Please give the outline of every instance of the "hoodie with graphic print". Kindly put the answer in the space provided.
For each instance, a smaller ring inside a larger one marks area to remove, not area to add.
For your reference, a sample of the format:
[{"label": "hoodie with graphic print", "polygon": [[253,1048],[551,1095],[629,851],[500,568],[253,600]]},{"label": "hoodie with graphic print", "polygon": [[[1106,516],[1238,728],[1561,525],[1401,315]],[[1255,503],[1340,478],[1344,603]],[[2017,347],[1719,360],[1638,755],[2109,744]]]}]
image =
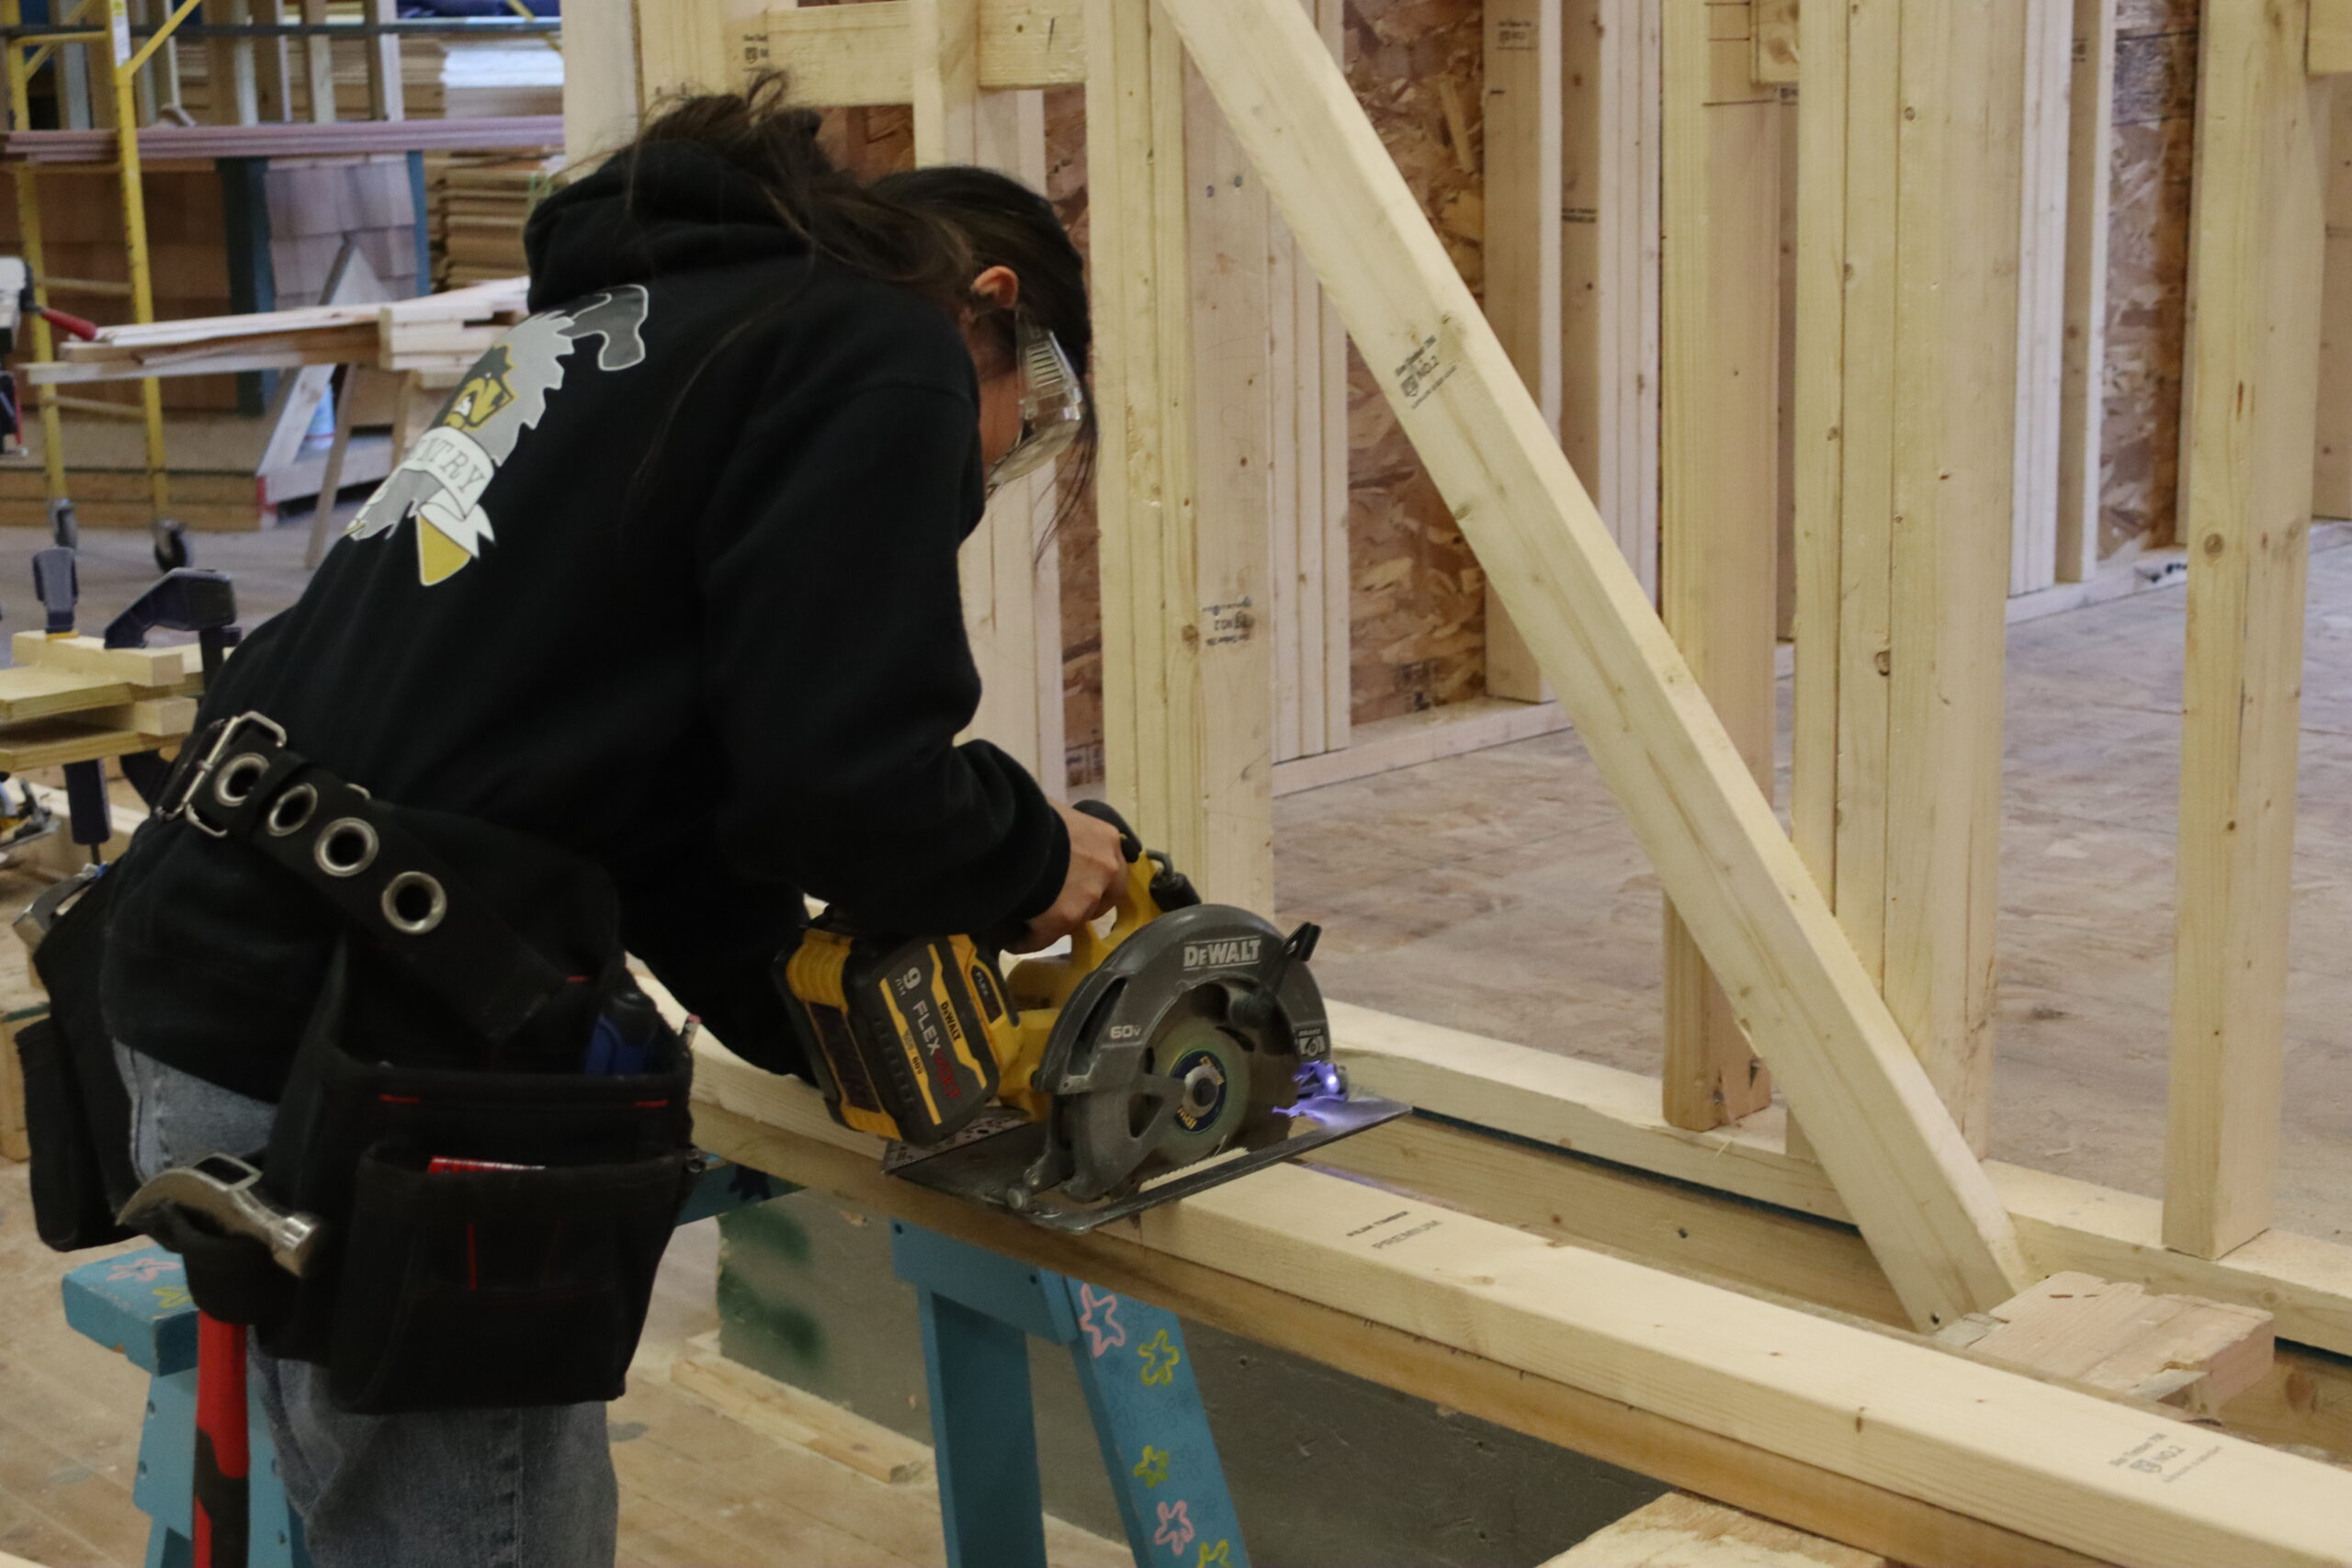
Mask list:
[{"label": "hoodie with graphic print", "polygon": [[[520,927],[555,950],[594,951],[607,926],[729,1045],[773,1066],[798,1064],[766,971],[811,893],[885,930],[986,931],[1043,912],[1060,889],[1069,847],[1057,817],[1023,769],[985,740],[956,745],[980,694],[958,602],[957,549],[984,506],[974,369],[957,328],[935,305],[808,254],[747,176],[692,144],[641,152],[632,183],[612,164],[544,202],[527,230],[533,315],[482,358],[332,551],[298,604],[255,630],[205,697],[205,721],[255,710],[283,725],[292,749],[447,830],[441,846]],[[322,900],[245,846],[156,822],[114,870],[104,1004],[114,1034],[131,1048],[246,1094],[274,1100],[341,924]],[[526,833],[585,857],[618,888],[616,917],[594,897],[554,898],[466,860],[468,819]],[[366,1016],[397,1018],[404,1039],[431,1034],[435,1012],[356,945]]]}]

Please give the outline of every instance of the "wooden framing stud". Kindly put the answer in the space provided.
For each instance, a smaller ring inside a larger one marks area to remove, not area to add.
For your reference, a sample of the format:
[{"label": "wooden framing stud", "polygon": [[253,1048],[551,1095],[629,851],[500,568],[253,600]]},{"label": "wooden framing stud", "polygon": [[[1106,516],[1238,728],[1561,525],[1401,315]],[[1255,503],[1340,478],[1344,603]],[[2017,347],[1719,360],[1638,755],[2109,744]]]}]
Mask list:
[{"label": "wooden framing stud", "polygon": [[[1484,66],[1483,162],[1485,209],[1485,310],[1497,335],[1556,435],[1562,414],[1562,0],[1487,0],[1483,9]],[[1490,581],[1486,595],[1486,690],[1490,696],[1522,702],[1544,702],[1551,695],[1532,653]]]},{"label": "wooden framing stud", "polygon": [[2193,299],[2183,417],[2183,531],[2189,559],[2165,1235],[2168,1247],[2215,1258],[2264,1231],[2271,1218],[2278,1121],[2308,539],[2312,482],[2329,117],[2326,86],[2306,76],[2302,49],[2306,0],[2258,5],[2212,0],[2201,28],[2189,282]]},{"label": "wooden framing stud", "polygon": [[1573,468],[1590,485],[1601,513],[1646,592],[1656,592],[1657,563],[1659,277],[1657,175],[1660,126],[1660,22],[1658,0],[1565,0],[1562,19],[1562,389],[1559,434]]},{"label": "wooden framing stud", "polygon": [[[1048,547],[1057,492],[1052,475],[1035,475],[1004,485],[992,499],[980,525],[964,543],[959,560],[967,637],[982,680],[982,701],[971,729],[1005,748],[1058,796],[1065,769],[1059,649],[1058,557]],[[1046,175],[1042,93],[982,90],[979,74],[979,7],[976,0],[907,0],[906,47],[915,157],[919,164],[976,164],[1005,170],[1042,191]]]},{"label": "wooden framing stud", "polygon": [[[1784,118],[1777,89],[1748,83],[1749,38],[1728,36],[1744,6],[1668,5],[1664,26],[1664,212],[1662,299],[1660,607],[1664,620],[1761,789],[1771,788],[1774,731],[1779,438],[1781,144]],[[1746,1116],[1771,1102],[1771,1084],[1677,911],[1666,913],[1664,1107],[1673,1124],[1699,1131]]]},{"label": "wooden framing stud", "polygon": [[2059,454],[2055,525],[2055,574],[2059,582],[2087,582],[2096,573],[2099,557],[2100,444],[2105,410],[2107,283],[2113,140],[2118,0],[2075,0],[2066,203],[2067,214]]},{"label": "wooden framing stud", "polygon": [[[1271,547],[1260,517],[1203,533],[1197,512],[1193,357],[1182,50],[1159,6],[1141,0],[1091,0],[1085,21],[1097,395],[1108,439],[1098,470],[1107,792],[1216,900],[1264,908],[1272,900],[1272,668],[1265,620]],[[1324,47],[1295,0],[1282,0],[1288,19]]]},{"label": "wooden framing stud", "polygon": [[[729,62],[722,6],[686,0],[637,0],[635,6],[639,103],[650,107],[665,96],[722,87],[736,79]],[[903,90],[894,101],[908,102],[910,95]]]},{"label": "wooden framing stud", "polygon": [[1792,812],[1797,844],[1970,1145],[1981,1151],[1988,1136],[2002,678],[2008,532],[2014,460],[2018,296],[2011,256],[2019,226],[2022,0],[1959,6],[1945,0],[1891,0],[1883,5],[1808,6],[1803,14],[1805,84],[1799,104],[1797,707]]}]

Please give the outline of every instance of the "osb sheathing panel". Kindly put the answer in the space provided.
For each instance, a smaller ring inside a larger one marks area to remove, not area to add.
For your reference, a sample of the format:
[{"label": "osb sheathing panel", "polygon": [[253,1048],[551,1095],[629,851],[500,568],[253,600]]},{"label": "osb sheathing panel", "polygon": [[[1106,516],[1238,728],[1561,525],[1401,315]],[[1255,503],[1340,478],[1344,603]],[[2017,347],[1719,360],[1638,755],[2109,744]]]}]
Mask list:
[{"label": "osb sheathing panel", "polygon": [[2100,515],[2100,553],[2106,556],[2137,540],[2151,545],[2173,542],[2177,502],[2197,59],[2197,0],[2119,0]]},{"label": "osb sheathing panel", "polygon": [[[1351,347],[1349,356],[1350,532],[1353,719],[1367,722],[1476,695],[1483,690],[1484,580],[1438,491],[1410,447],[1374,378]],[[1476,0],[1352,0],[1346,8],[1345,64],[1351,85],[1466,280],[1476,291],[1483,281],[1483,184],[1480,173],[1481,6]]]}]

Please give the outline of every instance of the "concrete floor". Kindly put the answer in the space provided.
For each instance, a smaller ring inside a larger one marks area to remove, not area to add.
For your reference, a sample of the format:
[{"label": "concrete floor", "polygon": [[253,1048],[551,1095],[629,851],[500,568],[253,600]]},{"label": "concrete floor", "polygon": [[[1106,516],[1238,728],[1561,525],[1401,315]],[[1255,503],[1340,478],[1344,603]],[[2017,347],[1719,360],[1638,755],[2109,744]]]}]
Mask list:
[{"label": "concrete floor", "polygon": [[[2161,1193],[2185,594],[2175,587],[2024,624],[2009,632],[1994,1156],[2150,1195]],[[1637,1071],[1657,1070],[1661,1023],[1660,888],[1592,764],[1573,735],[1553,736],[1287,797],[1276,803],[1278,896],[1284,919],[1314,919],[1327,929],[1314,965],[1326,992],[1356,1003]],[[2312,562],[2278,1210],[2281,1226],[2332,1238],[2352,1232],[2352,549],[2316,554]],[[1779,800],[1787,796],[1785,684]]]},{"label": "concrete floor", "polygon": [[[2184,595],[2177,586],[2023,624],[2009,632],[1994,1153],[1999,1157],[2153,1195],[2161,1190]],[[1278,895],[1283,916],[1326,925],[1316,968],[1328,992],[1354,1002],[1636,1070],[1657,1069],[1660,1023],[1659,888],[1597,773],[1572,734],[1544,738],[1286,797],[1277,803]],[[2312,559],[2279,1204],[2281,1224],[2324,1237],[2352,1232],[2352,1042],[2342,1024],[2352,1013],[2352,549],[2329,549]],[[307,577],[300,565],[307,518],[263,533],[193,535],[197,563],[231,572],[249,624],[291,602]],[[143,533],[85,530],[81,556],[86,626],[94,628],[154,575]],[[44,539],[34,530],[0,528],[0,631],[39,624],[26,562]],[[1785,710],[1778,798],[1787,795]]]}]

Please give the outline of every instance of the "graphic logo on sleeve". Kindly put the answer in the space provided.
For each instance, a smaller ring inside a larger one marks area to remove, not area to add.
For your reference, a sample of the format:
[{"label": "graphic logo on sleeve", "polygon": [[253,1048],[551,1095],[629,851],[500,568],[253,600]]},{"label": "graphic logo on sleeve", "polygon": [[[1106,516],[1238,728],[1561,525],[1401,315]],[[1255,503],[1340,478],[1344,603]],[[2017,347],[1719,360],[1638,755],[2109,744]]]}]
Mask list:
[{"label": "graphic logo on sleeve", "polygon": [[429,586],[446,580],[477,558],[493,536],[492,519],[479,500],[524,433],[537,424],[567,375],[566,360],[584,339],[599,339],[595,368],[605,373],[631,368],[645,357],[640,330],[649,308],[645,288],[632,285],[586,297],[569,309],[535,314],[514,327],[479,359],[429,428],[362,508],[345,534],[357,540],[387,534],[413,517],[420,581]]}]

